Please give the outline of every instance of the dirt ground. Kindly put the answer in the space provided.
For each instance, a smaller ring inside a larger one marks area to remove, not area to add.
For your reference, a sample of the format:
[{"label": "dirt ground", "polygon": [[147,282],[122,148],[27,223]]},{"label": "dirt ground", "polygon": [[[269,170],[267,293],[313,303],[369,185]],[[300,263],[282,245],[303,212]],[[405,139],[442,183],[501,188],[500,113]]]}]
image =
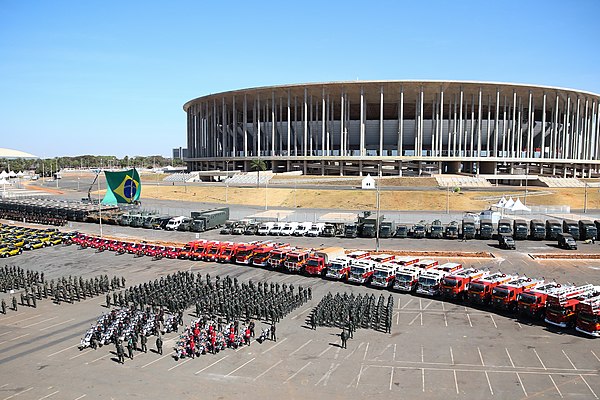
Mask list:
[{"label": "dirt ground", "polygon": [[[221,203],[225,203],[226,191],[228,203],[233,204],[261,206],[265,204],[265,196],[268,207],[313,208],[359,210],[373,208],[376,201],[376,191],[350,190],[307,189],[269,188],[265,194],[265,188],[243,187],[231,187],[227,189],[221,186],[154,186],[146,185],[143,189],[142,197],[166,200],[177,200]],[[395,191],[381,191],[380,196],[380,205],[383,210],[432,210],[445,211],[448,204],[451,211],[479,210],[486,208],[497,201],[485,198],[502,196],[502,192],[469,192],[455,193],[440,189],[435,190]],[[528,190],[527,205],[568,205],[575,209],[584,208],[584,188],[559,189],[537,188]],[[588,208],[593,209],[600,208],[600,195],[597,189],[588,189]],[[507,188],[506,195],[519,196],[524,201],[524,191],[517,188]],[[536,195],[539,190],[544,194]]]}]

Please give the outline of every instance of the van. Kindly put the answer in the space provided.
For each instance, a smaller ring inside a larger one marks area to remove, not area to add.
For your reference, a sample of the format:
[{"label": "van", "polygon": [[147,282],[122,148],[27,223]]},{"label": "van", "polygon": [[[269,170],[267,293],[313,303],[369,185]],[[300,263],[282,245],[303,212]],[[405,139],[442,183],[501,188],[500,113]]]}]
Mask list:
[{"label": "van", "polygon": [[298,226],[298,223],[296,222],[289,222],[291,223],[286,223],[284,227],[281,230],[280,235],[283,236],[291,236],[294,231]]},{"label": "van", "polygon": [[177,230],[186,217],[182,216],[177,216],[179,217],[174,217],[169,220],[165,227],[165,230]]},{"label": "van", "polygon": [[274,236],[278,236],[282,233],[281,232],[285,225],[284,223],[275,223],[271,230],[270,230],[268,234]]},{"label": "van", "polygon": [[269,233],[273,228],[275,224],[274,222],[267,222],[260,224],[256,234],[259,235],[264,236],[269,234]]},{"label": "van", "polygon": [[321,233],[325,225],[324,223],[315,223],[317,224],[313,224],[309,230],[307,231],[305,235],[307,236],[314,237],[320,236]]},{"label": "van", "polygon": [[292,234],[294,236],[305,236],[312,226],[312,223],[308,222],[304,222],[299,224]]},{"label": "van", "polygon": [[192,226],[193,221],[192,219],[184,216],[181,222],[177,228],[177,230],[182,231],[190,231]]}]

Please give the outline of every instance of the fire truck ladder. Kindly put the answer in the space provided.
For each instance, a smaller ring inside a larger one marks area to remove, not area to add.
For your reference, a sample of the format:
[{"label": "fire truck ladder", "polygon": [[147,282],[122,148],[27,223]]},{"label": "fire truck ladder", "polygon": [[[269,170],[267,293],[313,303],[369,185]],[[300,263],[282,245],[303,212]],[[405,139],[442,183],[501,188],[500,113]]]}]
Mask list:
[{"label": "fire truck ladder", "polygon": [[583,303],[589,305],[594,313],[600,311],[600,295],[597,295],[597,296],[590,298],[582,302]]},{"label": "fire truck ladder", "polygon": [[587,284],[582,286],[574,287],[567,287],[563,290],[551,295],[555,296],[561,303],[566,301],[577,297],[589,292],[595,288],[592,284]]}]

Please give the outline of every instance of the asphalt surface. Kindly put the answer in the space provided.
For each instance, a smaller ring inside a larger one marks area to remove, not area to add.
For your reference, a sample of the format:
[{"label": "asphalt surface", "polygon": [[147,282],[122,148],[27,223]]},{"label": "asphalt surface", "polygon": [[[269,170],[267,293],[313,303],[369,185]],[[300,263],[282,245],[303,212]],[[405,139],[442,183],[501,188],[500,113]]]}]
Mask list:
[{"label": "asphalt surface", "polygon": [[[596,399],[600,394],[600,342],[568,331],[560,332],[538,323],[517,320],[513,316],[409,294],[394,294],[395,305],[392,335],[368,330],[358,330],[345,349],[341,349],[338,328],[307,329],[305,318],[327,292],[373,293],[378,297],[381,290],[295,275],[289,275],[252,267],[176,260],[153,260],[66,246],[59,246],[27,252],[5,262],[44,272],[48,279],[70,274],[91,277],[98,274],[123,275],[131,286],[179,270],[188,270],[255,281],[262,280],[312,287],[313,300],[286,317],[278,326],[278,342],[253,342],[251,346],[175,362],[170,351],[177,334],[166,335],[164,355],[136,353],[134,358],[120,365],[115,362],[114,346],[79,351],[77,347],[86,330],[105,309],[103,296],[78,303],[56,305],[47,300],[40,301],[36,309],[24,307],[0,317],[0,400],[42,399],[217,398],[355,398],[478,399],[487,398]],[[528,253],[555,249],[544,242],[517,242],[519,251],[502,251],[494,247],[492,241],[467,241],[387,239],[381,245],[386,249],[491,251],[495,258],[452,260],[471,265],[560,281],[600,283],[600,261],[536,261]],[[195,234],[156,231],[108,226],[106,232],[120,237],[185,241],[195,238]],[[373,248],[373,239],[288,238],[291,244],[314,246],[328,242],[354,248]],[[74,228],[91,232],[99,230],[97,225],[75,224]],[[589,245],[585,252],[598,251],[600,245]],[[222,237],[215,232],[208,232],[201,237]],[[154,339],[149,339],[149,348],[154,348]],[[186,314],[185,323],[193,318]],[[265,324],[260,321],[257,331]]]}]

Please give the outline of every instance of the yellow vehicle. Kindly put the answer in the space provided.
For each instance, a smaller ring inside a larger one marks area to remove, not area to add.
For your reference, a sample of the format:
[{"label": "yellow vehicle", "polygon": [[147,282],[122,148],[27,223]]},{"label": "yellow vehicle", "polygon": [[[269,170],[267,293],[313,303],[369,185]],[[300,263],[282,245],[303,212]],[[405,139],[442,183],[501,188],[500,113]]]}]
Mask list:
[{"label": "yellow vehicle", "polygon": [[21,238],[20,238],[12,241],[12,245],[16,246],[17,247],[21,247],[25,244],[25,240]]},{"label": "yellow vehicle", "polygon": [[14,246],[11,246],[4,249],[0,250],[0,257],[4,257],[3,258],[20,254],[22,253],[22,249]]},{"label": "yellow vehicle", "polygon": [[51,246],[60,244],[64,240],[59,236],[51,236],[49,242],[48,240],[48,245],[52,245]]},{"label": "yellow vehicle", "polygon": [[37,249],[44,247],[44,243],[41,241],[37,239],[32,239],[34,240],[30,240],[24,247],[26,250]]}]

